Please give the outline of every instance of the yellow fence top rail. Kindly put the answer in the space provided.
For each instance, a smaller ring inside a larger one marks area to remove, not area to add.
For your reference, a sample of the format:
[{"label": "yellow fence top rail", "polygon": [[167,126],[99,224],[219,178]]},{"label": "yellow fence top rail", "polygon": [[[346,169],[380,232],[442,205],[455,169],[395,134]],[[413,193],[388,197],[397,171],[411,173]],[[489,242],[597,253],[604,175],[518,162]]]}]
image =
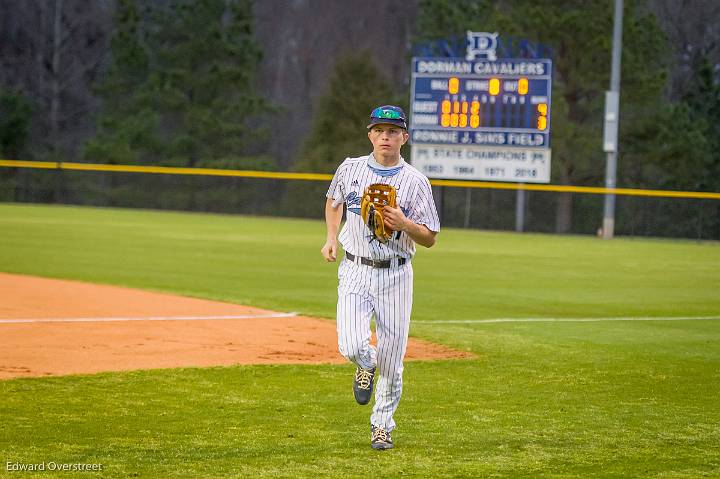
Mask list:
[{"label": "yellow fence top rail", "polygon": [[[330,181],[333,175],[317,173],[283,172],[240,170],[159,166],[125,165],[60,162],[26,161],[20,160],[0,160],[0,167],[29,168],[70,170],[164,174],[237,177],[253,178],[322,181]],[[470,188],[538,191],[595,194],[610,194],[632,196],[664,197],[720,200],[720,193],[704,192],[595,187],[562,185],[529,184],[435,179],[431,181],[431,185]]]}]

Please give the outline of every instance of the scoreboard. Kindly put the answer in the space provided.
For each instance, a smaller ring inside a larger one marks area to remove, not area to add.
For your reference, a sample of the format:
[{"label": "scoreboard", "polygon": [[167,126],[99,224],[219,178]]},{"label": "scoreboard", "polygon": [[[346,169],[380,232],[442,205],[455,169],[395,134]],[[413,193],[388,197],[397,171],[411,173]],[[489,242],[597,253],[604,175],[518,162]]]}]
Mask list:
[{"label": "scoreboard", "polygon": [[410,132],[414,164],[430,177],[511,181],[549,182],[552,64],[550,59],[517,59],[467,60],[463,58],[414,58],[412,62],[412,80],[410,113]]},{"label": "scoreboard", "polygon": [[[519,60],[471,61],[447,59],[415,58],[413,62],[414,81],[412,86],[411,125],[414,143],[463,143],[517,146],[549,146],[551,82],[551,60]],[[428,135],[427,132],[443,132],[441,135]]]}]

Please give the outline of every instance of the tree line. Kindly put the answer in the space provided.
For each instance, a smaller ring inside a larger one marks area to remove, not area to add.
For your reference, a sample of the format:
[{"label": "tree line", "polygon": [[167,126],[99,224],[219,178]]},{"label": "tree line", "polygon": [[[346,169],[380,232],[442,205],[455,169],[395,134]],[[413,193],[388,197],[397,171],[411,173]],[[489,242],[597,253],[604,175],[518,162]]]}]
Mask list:
[{"label": "tree line", "polygon": [[[251,0],[169,0],[163,1],[119,0],[113,6],[89,0],[57,0],[53,3],[0,1],[0,8],[12,8],[39,28],[4,28],[0,52],[4,71],[26,72],[23,79],[0,78],[0,152],[5,158],[78,160],[91,162],[150,164],[272,170],[279,167],[266,148],[272,137],[272,118],[284,108],[257,94],[256,75],[263,50],[254,35]],[[626,0],[623,45],[618,185],[628,187],[720,191],[720,88],[717,63],[717,32],[692,43],[695,50],[678,52],[688,46],[673,44],[682,34],[669,30],[669,16],[678,15],[673,0]],[[608,89],[612,23],[612,1],[534,0],[419,0],[414,39],[416,43],[462,35],[466,31],[495,31],[547,45],[554,54],[552,182],[557,184],[602,185],[605,162],[601,147],[604,92]],[[312,128],[292,168],[298,171],[332,172],[343,158],[369,152],[363,128],[372,107],[389,101],[408,107],[409,84],[393,84],[369,53],[360,51],[337,59],[329,83],[312,118]],[[553,217],[553,230],[561,232],[591,232],[597,207],[574,195],[565,194],[531,198],[538,223]],[[324,185],[276,185],[276,212],[318,217],[314,204],[301,199],[323,195]],[[499,192],[475,195],[473,208],[483,211],[488,202],[503,205],[510,217],[512,205]],[[457,216],[469,199],[458,192],[449,192],[444,204],[449,220]],[[678,226],[680,216],[687,216],[687,208],[666,212],[661,224]],[[254,196],[248,192],[267,187],[260,183],[227,190],[227,195]],[[98,189],[116,189],[127,192],[126,179],[105,179]],[[720,212],[710,212],[709,229],[720,237]],[[197,199],[189,202],[178,199],[178,207],[197,207]],[[13,68],[21,63],[36,65],[33,70]],[[678,82],[679,57],[686,72]],[[3,172],[4,190],[8,196],[8,172]],[[676,234],[685,236],[695,226],[689,225]],[[388,60],[409,62],[410,47],[405,58]]]}]

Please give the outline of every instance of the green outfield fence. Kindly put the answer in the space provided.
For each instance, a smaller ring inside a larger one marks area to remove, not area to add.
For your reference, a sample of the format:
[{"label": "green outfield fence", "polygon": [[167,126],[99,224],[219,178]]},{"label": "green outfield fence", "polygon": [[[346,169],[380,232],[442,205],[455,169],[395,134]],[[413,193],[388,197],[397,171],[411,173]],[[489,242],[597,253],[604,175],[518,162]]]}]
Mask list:
[{"label": "green outfield fence", "polygon": [[[330,174],[233,170],[201,168],[7,160],[0,160],[0,201],[166,209],[226,213],[323,218],[324,193],[331,178]],[[720,193],[554,185],[495,183],[474,181],[432,180],[444,226],[502,230],[516,230],[517,190],[524,190],[524,231],[550,233],[560,231],[578,234],[595,234],[602,222],[603,194],[616,194],[616,235],[649,236],[720,240]],[[559,214],[561,204],[570,206],[570,216]],[[566,222],[558,221],[559,217],[570,218]]]}]

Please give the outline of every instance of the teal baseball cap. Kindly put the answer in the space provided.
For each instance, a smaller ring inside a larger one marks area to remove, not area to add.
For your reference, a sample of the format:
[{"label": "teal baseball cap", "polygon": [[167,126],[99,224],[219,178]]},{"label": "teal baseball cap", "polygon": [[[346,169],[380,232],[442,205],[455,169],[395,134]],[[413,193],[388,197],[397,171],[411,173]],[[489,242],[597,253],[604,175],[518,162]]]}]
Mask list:
[{"label": "teal baseball cap", "polygon": [[407,120],[405,114],[401,107],[390,105],[385,105],[373,109],[370,116],[370,123],[366,126],[369,128],[376,124],[391,124],[396,125],[406,130],[407,130]]}]

